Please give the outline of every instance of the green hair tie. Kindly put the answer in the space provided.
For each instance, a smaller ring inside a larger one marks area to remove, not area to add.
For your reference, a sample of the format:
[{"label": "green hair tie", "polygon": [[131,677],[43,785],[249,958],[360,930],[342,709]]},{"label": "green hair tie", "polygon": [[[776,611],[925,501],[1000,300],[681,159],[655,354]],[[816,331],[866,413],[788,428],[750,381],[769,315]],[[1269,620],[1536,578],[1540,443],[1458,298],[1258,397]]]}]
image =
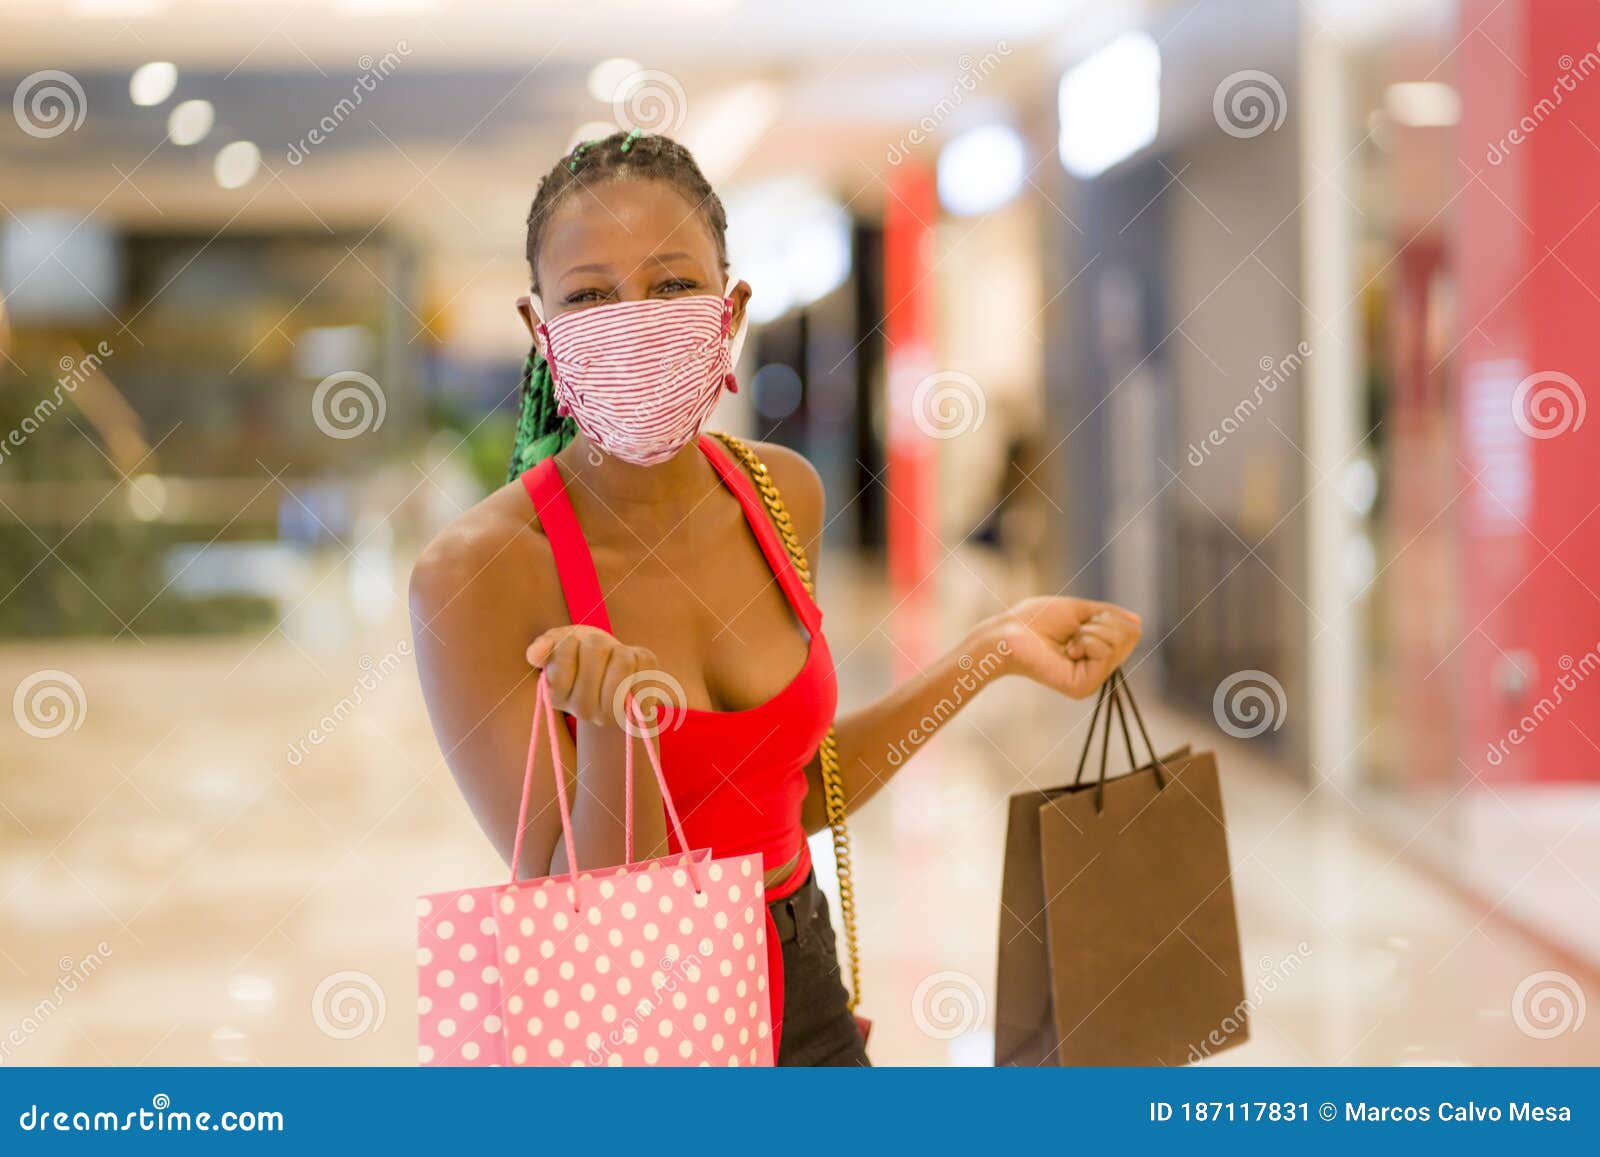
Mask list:
[{"label": "green hair tie", "polygon": [[638,128],[634,128],[629,133],[627,137],[620,146],[620,152],[625,154],[629,152],[634,143],[639,139],[643,132]]}]

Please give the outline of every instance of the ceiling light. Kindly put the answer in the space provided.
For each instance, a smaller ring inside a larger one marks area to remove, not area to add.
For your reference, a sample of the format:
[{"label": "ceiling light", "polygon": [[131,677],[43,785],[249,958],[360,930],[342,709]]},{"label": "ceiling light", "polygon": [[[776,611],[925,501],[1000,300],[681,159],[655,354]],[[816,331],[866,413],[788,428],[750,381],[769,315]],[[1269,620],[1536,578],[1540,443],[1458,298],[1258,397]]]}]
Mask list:
[{"label": "ceiling light", "polygon": [[214,175],[217,182],[222,188],[231,189],[242,187],[255,178],[260,166],[260,153],[258,147],[251,141],[234,141],[225,146],[218,152],[214,161]]},{"label": "ceiling light", "polygon": [[208,101],[195,99],[182,102],[175,106],[169,116],[167,129],[169,138],[174,144],[185,147],[194,145],[206,137],[215,122],[214,107]]},{"label": "ceiling light", "polygon": [[1063,166],[1081,179],[1094,177],[1155,141],[1159,124],[1161,62],[1156,42],[1142,31],[1123,34],[1070,69],[1061,77],[1058,99],[1060,129],[1059,150]]},{"label": "ceiling light", "polygon": [[994,124],[971,130],[951,140],[940,152],[937,163],[937,186],[941,202],[949,212],[962,216],[979,215],[1000,208],[1016,196],[1027,176],[1026,150],[1020,135],[1008,125]]},{"label": "ceiling light", "polygon": [[147,107],[162,104],[174,91],[178,77],[177,67],[172,62],[158,61],[144,64],[134,71],[130,79],[130,97],[135,105]]},{"label": "ceiling light", "polygon": [[595,65],[588,77],[588,90],[595,99],[608,103],[612,102],[618,89],[629,76],[641,71],[642,65],[635,60],[619,57],[605,60]]}]

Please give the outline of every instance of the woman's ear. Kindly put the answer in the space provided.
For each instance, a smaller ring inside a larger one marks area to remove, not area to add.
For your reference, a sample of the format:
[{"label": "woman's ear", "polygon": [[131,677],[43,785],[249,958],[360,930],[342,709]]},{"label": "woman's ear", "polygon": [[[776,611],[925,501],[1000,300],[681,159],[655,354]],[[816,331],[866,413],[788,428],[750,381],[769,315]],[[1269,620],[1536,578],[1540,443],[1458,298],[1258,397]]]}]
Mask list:
[{"label": "woman's ear", "polygon": [[518,298],[516,302],[516,307],[535,344],[538,345],[542,354],[543,348],[539,332],[542,321],[535,308],[533,300],[530,296],[525,295]]},{"label": "woman's ear", "polygon": [[748,283],[742,279],[737,281],[727,295],[733,306],[733,312],[731,322],[731,328],[735,333],[743,321],[748,302],[752,294],[752,290]]}]

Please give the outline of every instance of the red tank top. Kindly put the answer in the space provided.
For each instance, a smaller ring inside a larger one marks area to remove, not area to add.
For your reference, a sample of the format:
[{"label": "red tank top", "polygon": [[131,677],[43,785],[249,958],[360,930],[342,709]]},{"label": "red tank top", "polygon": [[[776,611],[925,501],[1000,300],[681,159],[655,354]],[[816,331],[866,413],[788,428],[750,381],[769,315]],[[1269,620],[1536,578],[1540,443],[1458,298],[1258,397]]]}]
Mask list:
[{"label": "red tank top", "polygon": [[[821,610],[806,591],[750,479],[712,437],[702,435],[697,445],[741,504],[745,518],[792,609],[809,635],[808,659],[790,683],[766,702],[742,711],[718,711],[662,706],[658,739],[663,769],[690,844],[719,856],[760,853],[769,869],[799,855],[791,875],[766,891],[769,903],[794,894],[812,868],[800,811],[809,785],[805,771],[833,720],[838,698],[832,660],[821,629]],[[591,553],[553,459],[546,459],[521,476],[551,548],[571,623],[612,630]],[[775,1051],[778,1046],[783,1010],[782,952],[769,912],[766,934]],[[674,853],[681,851],[669,829],[669,845]]]}]

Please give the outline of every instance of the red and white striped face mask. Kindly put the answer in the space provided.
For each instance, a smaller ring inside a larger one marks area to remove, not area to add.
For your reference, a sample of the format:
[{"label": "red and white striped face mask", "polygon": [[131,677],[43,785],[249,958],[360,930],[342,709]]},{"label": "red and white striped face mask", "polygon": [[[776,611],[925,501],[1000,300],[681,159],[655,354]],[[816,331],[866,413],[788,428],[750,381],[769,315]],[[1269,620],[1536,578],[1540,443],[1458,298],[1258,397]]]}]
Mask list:
[{"label": "red and white striped face mask", "polygon": [[637,465],[650,466],[670,459],[700,434],[724,389],[736,389],[733,367],[732,301],[721,296],[698,295],[670,299],[621,302],[562,313],[536,328],[541,350],[550,367],[560,412],[570,414],[586,437],[605,453]]}]

